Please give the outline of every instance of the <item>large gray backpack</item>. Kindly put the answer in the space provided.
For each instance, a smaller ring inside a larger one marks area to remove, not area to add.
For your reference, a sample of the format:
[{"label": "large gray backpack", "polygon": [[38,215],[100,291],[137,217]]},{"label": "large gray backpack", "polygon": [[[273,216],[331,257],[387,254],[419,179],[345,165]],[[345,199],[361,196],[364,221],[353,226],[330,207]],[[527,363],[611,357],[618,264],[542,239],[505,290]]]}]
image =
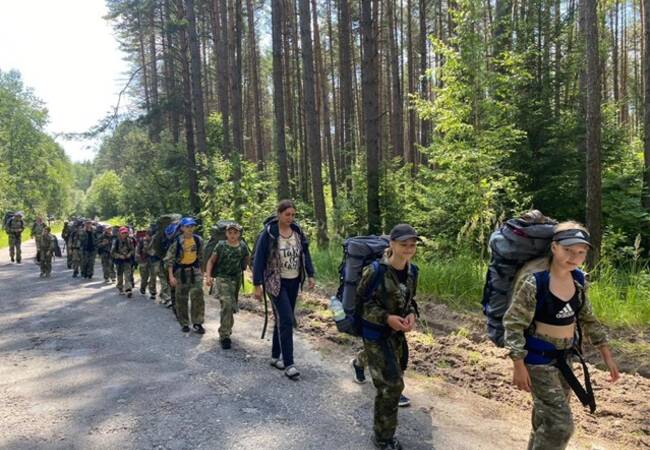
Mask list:
[{"label": "large gray backpack", "polygon": [[503,317],[512,300],[512,296],[516,280],[521,279],[521,271],[532,271],[543,262],[542,258],[548,254],[556,221],[545,216],[539,210],[531,210],[518,218],[510,219],[490,236],[489,245],[491,257],[487,272],[482,302],[483,311],[487,318],[487,332],[490,339],[499,347],[504,347],[504,338]]}]

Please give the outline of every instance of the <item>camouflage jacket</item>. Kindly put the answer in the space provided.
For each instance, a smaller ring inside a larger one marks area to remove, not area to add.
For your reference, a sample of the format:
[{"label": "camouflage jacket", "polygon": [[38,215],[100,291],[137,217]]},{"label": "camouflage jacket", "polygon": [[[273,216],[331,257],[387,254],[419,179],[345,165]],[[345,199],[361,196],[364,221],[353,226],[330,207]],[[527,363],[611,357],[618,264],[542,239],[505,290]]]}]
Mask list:
[{"label": "camouflage jacket", "polygon": [[34,222],[34,223],[31,228],[31,237],[34,238],[40,239],[43,233],[44,227],[45,229],[45,224],[43,223]]},{"label": "camouflage jacket", "polygon": [[41,238],[40,251],[42,257],[50,257],[55,254],[55,249],[57,245],[56,240],[57,238],[51,234],[46,235],[42,235]]},{"label": "camouflage jacket", "polygon": [[80,247],[82,251],[93,252],[97,251],[97,238],[94,230],[90,232],[84,230],[78,234],[80,234],[79,239],[80,243]]},{"label": "camouflage jacket", "polygon": [[[183,235],[179,235],[171,244],[164,258],[164,261],[167,267],[173,266],[175,268],[179,265],[184,253],[182,243]],[[198,235],[194,234],[193,237],[196,243],[198,243],[196,250],[197,258],[193,266],[200,269],[200,263],[203,257],[203,247],[204,249],[203,240]]]},{"label": "camouflage jacket", "polygon": [[113,240],[113,235],[111,234],[102,233],[97,240],[97,248],[99,254],[110,254]]},{"label": "camouflage jacket", "polygon": [[80,249],[81,247],[80,237],[81,233],[79,230],[74,230],[70,233],[68,246],[72,249]]},{"label": "camouflage jacket", "polygon": [[417,282],[409,263],[407,280],[405,285],[399,283],[396,272],[385,257],[379,263],[385,266],[383,283],[386,288],[382,288],[382,283],[366,298],[368,286],[374,275],[373,265],[369,265],[364,268],[361,278],[357,286],[357,304],[363,304],[361,315],[363,320],[379,325],[386,325],[388,315],[397,315],[403,317],[416,312],[414,300]]},{"label": "camouflage jacket", "polygon": [[219,241],[215,247],[212,254],[216,256],[215,266],[213,269],[213,273],[215,277],[240,277],[243,270],[245,270],[248,260],[249,254],[248,249],[245,243],[241,242],[236,246],[234,247],[228,244],[227,241]]},{"label": "camouflage jacket", "polygon": [[118,263],[131,260],[134,255],[135,251],[135,247],[131,238],[127,238],[123,240],[117,237],[112,244],[111,255]]},{"label": "camouflage jacket", "polygon": [[[509,350],[511,359],[522,359],[526,357],[528,351],[524,348],[526,343],[526,335],[535,335],[534,319],[537,301],[536,295],[537,289],[534,274],[530,274],[519,281],[514,290],[512,303],[504,315],[503,322],[505,333],[505,347]],[[587,338],[595,347],[607,343],[608,339],[607,329],[598,321],[593,312],[592,307],[587,295],[588,285],[583,286],[574,281],[578,294],[582,301],[577,320],[582,331],[583,337]],[[574,339],[567,340],[563,339],[550,339],[544,336],[537,336],[552,343],[559,349],[571,348]]]},{"label": "camouflage jacket", "polygon": [[21,219],[11,218],[13,219],[10,219],[7,225],[7,233],[17,234],[21,234],[23,232],[24,228],[24,221]]}]

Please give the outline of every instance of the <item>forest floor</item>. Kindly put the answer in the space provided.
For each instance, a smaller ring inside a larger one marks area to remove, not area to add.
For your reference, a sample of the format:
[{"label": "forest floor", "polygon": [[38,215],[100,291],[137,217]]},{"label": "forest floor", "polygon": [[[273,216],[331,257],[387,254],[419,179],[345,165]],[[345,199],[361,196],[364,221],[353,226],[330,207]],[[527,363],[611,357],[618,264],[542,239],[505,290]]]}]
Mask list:
[{"label": "forest floor", "polygon": [[[494,405],[505,405],[516,410],[524,417],[530,414],[531,403],[530,395],[516,389],[511,382],[512,364],[505,351],[496,347],[486,337],[483,316],[453,311],[446,305],[420,298],[419,304],[421,315],[419,329],[409,335],[410,363],[409,375],[439,388],[448,384],[489,400]],[[607,382],[609,374],[595,349],[591,349],[586,355],[598,406],[596,413],[591,415],[573,395],[572,406],[578,435],[588,442],[591,437],[619,443],[624,448],[650,448],[650,333],[646,330],[619,329],[612,331],[612,340],[616,359],[623,373],[622,378],[616,383]],[[338,332],[327,310],[328,292],[322,289],[303,294],[297,315],[301,330],[317,339],[332,343],[331,352],[339,352],[342,345],[351,356],[361,346],[356,340]],[[259,313],[262,309],[256,301],[243,301],[244,306]],[[576,375],[582,380],[581,370],[577,368]]]},{"label": "forest floor", "polygon": [[[301,381],[293,382],[268,365],[270,338],[260,340],[262,305],[250,298],[241,299],[243,309],[236,317],[232,351],[220,350],[217,334],[219,309],[215,299],[206,297],[206,335],[182,334],[171,312],[136,292],[130,300],[99,279],[99,264],[93,280],[72,279],[63,259],[55,261],[52,279],[39,279],[37,266],[30,260],[34,254],[33,240],[24,244],[24,264],[9,264],[6,249],[0,255],[0,448],[13,449],[315,449],[370,449],[374,387],[354,384],[349,361],[359,347],[358,341],[336,333],[326,308],[326,290],[304,293],[300,301],[298,330],[295,337],[295,357],[302,374]],[[525,449],[529,428],[529,397],[510,387],[510,364],[503,353],[482,340],[480,318],[460,315],[428,301],[423,307],[423,332],[411,334],[411,369],[407,372],[405,393],[412,398],[412,407],[401,409],[398,436],[407,449]],[[570,449],[649,449],[649,379],[628,373],[615,386],[604,382],[605,374],[593,367],[600,410],[593,416],[584,413],[577,403],[574,407],[579,428]]]}]

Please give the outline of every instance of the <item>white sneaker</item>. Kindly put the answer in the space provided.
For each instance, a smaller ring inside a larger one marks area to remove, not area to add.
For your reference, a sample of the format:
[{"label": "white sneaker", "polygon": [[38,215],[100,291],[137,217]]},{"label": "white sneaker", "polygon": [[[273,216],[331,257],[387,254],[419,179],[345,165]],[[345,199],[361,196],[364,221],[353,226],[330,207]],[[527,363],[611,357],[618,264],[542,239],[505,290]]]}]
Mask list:
[{"label": "white sneaker", "polygon": [[275,358],[271,358],[270,363],[270,365],[276,368],[276,369],[283,370],[285,369],[285,367],[282,359]]}]

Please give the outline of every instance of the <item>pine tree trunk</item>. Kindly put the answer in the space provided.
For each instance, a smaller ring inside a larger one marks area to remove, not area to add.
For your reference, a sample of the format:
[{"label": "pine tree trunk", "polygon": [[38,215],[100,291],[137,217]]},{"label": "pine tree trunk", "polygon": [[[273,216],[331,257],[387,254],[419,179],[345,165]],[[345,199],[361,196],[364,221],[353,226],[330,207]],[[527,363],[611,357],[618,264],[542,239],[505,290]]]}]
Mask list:
[{"label": "pine tree trunk", "polygon": [[283,72],[282,37],[282,24],[284,20],[283,14],[284,10],[283,5],[283,0],[272,0],[271,6],[272,22],[273,86],[273,95],[274,117],[275,121],[274,128],[275,137],[274,141],[278,164],[278,181],[277,192],[280,199],[288,198],[290,194],[289,189],[289,182],[285,130],[285,119],[284,102],[285,96],[283,80],[284,76]]},{"label": "pine tree trunk", "polygon": [[198,39],[196,28],[196,24],[193,0],[185,0],[185,12],[188,23],[186,28],[189,41],[189,45],[191,68],[190,74],[191,80],[192,106],[193,106],[196,135],[197,151],[202,155],[206,155],[207,151],[203,94],[203,90],[201,84],[201,64]]},{"label": "pine tree trunk", "polygon": [[[412,0],[407,0],[407,12],[406,16],[407,24],[407,61],[408,83],[408,89],[409,97],[415,94],[415,57],[413,45],[412,15],[413,13]],[[408,134],[405,159],[407,162],[415,164],[416,160],[415,150],[416,136],[416,111],[412,108],[408,108]]]},{"label": "pine tree trunk", "polygon": [[391,79],[391,91],[392,111],[390,124],[391,134],[392,152],[391,156],[403,159],[404,155],[404,148],[403,144],[404,140],[402,87],[399,71],[399,60],[398,49],[395,35],[396,31],[396,23],[394,9],[393,0],[386,0],[386,12],[388,20],[388,26],[387,31],[388,35],[389,55],[390,62],[389,66]]},{"label": "pine tree trunk", "polygon": [[[174,42],[170,27],[166,27],[165,34],[165,47],[164,51],[165,71],[165,90],[167,106],[169,113],[169,121],[173,143],[176,144],[180,141],[180,116],[179,111],[182,106],[181,101],[177,92],[176,69],[174,50]],[[171,23],[171,13],[169,0],[165,0],[164,5],[164,19],[165,23]]]},{"label": "pine tree trunk", "polygon": [[[420,62],[421,90],[420,95],[423,100],[429,100],[429,92],[427,71],[428,67],[427,58],[427,37],[426,14],[426,0],[420,0],[419,16],[420,26],[419,41],[420,53]],[[430,121],[426,119],[421,119],[420,140],[420,145],[427,148],[430,142],[431,125]]]},{"label": "pine tree trunk", "polygon": [[259,57],[256,43],[255,18],[252,0],[246,0],[247,5],[248,25],[249,51],[251,71],[251,80],[253,95],[253,104],[255,156],[258,169],[261,170],[264,168],[264,151],[262,133],[262,113],[261,96],[259,82]]},{"label": "pine tree trunk", "polygon": [[643,73],[644,83],[644,143],[643,147],[644,155],[644,179],[643,202],[644,208],[650,210],[650,68],[648,64],[650,60],[650,0],[643,0],[644,6],[643,10],[644,12],[643,21],[645,22],[644,33],[644,38],[645,42],[644,49],[645,54],[644,59]]},{"label": "pine tree trunk", "polygon": [[151,114],[150,139],[155,143],[160,142],[160,135],[162,127],[161,121],[158,88],[157,50],[156,46],[155,19],[156,12],[155,3],[152,3],[150,7],[149,16],[149,56],[151,63],[151,77],[150,90],[152,107],[151,110]]},{"label": "pine tree trunk", "polygon": [[376,25],[373,19],[373,6],[376,10],[376,0],[361,0],[361,14],[362,60],[362,96],[363,106],[368,188],[367,195],[368,234],[377,234],[381,232],[381,222],[379,200],[379,159],[378,136],[379,113],[378,104],[379,93],[378,82],[378,59],[376,39]]},{"label": "pine tree trunk", "polygon": [[354,123],[355,123],[354,112],[354,106],[352,58],[350,23],[350,13],[348,0],[339,0],[339,5],[340,17],[338,26],[339,44],[339,70],[342,110],[342,147],[341,151],[342,155],[341,161],[342,175],[344,177],[348,195],[352,192],[351,168],[350,163],[355,150]]},{"label": "pine tree trunk", "polygon": [[601,99],[600,92],[600,66],[598,48],[598,27],[597,0],[581,0],[581,6],[584,16],[585,64],[585,79],[586,119],[586,223],[591,235],[593,248],[590,254],[590,263],[592,268],[598,261],[600,255],[601,235],[601,220],[602,216],[601,205],[601,118],[600,105]]}]

